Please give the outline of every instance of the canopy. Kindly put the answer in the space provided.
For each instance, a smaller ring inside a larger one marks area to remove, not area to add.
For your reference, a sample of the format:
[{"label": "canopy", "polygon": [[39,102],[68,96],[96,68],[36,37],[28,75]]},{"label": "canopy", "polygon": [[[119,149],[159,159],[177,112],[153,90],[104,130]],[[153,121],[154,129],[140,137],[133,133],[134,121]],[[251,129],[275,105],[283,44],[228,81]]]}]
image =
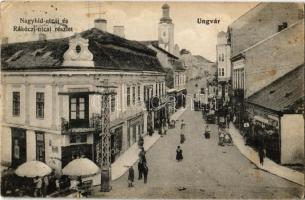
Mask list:
[{"label": "canopy", "polygon": [[29,161],[24,163],[17,168],[15,172],[16,174],[17,175],[21,177],[27,177],[32,178],[37,176],[42,177],[47,175],[51,173],[52,171],[52,170],[49,166],[44,163],[40,161]]},{"label": "canopy", "polygon": [[90,176],[98,173],[99,172],[99,168],[95,163],[90,160],[86,158],[80,158],[73,160],[65,166],[62,170],[63,175],[74,176],[79,176],[83,177],[86,176]]}]

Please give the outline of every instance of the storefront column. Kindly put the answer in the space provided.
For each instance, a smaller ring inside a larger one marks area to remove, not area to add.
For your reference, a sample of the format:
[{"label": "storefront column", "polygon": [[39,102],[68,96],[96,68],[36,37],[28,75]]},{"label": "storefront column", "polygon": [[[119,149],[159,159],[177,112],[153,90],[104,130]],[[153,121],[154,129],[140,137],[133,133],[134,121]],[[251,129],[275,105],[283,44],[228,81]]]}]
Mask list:
[{"label": "storefront column", "polygon": [[35,132],[31,130],[27,130],[26,133],[26,149],[27,157],[27,161],[31,161],[36,160],[36,137]]}]

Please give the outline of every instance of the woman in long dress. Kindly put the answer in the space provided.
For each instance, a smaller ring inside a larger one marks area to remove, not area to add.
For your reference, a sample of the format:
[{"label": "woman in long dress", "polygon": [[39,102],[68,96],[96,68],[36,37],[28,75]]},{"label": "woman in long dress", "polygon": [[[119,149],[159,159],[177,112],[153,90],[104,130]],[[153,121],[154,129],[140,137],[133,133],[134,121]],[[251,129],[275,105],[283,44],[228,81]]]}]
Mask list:
[{"label": "woman in long dress", "polygon": [[183,119],[181,123],[180,134],[180,143],[183,144],[185,140],[185,134],[186,124],[185,124]]},{"label": "woman in long dress", "polygon": [[183,152],[181,148],[179,147],[181,146],[177,146],[176,153],[176,159],[177,161],[181,161],[183,158],[182,152],[183,154]]}]

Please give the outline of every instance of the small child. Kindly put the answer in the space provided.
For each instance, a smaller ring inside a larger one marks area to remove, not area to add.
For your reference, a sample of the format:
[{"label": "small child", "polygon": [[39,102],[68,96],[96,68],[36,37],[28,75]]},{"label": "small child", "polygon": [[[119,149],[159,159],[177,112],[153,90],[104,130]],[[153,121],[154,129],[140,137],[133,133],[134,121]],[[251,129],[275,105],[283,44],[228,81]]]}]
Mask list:
[{"label": "small child", "polygon": [[132,166],[130,166],[128,172],[128,187],[133,187],[134,177],[134,170]]}]

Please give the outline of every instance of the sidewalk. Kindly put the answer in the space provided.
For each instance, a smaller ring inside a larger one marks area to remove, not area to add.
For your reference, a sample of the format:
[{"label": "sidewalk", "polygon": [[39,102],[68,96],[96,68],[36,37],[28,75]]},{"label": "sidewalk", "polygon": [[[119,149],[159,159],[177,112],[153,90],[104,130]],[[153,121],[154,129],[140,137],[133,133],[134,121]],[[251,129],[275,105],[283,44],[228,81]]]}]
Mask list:
[{"label": "sidewalk", "polygon": [[264,165],[262,166],[259,161],[259,157],[257,152],[250,147],[245,145],[244,139],[243,138],[240,134],[239,130],[235,127],[233,123],[230,123],[230,127],[229,130],[232,138],[235,145],[243,155],[253,163],[259,168],[263,170],[283,178],[293,182],[301,185],[304,186],[304,174],[300,172],[294,170],[280,165],[274,162],[265,156],[264,161]]},{"label": "sidewalk", "polygon": [[[112,165],[112,180],[115,180],[122,176],[128,169],[128,168],[124,166],[130,166],[135,164],[136,163],[138,159],[139,148],[137,144],[137,142],[133,145],[118,158]],[[144,148],[146,151],[150,148],[157,142],[160,137],[156,130],[152,136],[146,135],[144,138]],[[186,109],[180,109],[170,117],[175,120],[177,119],[184,113]]]}]

